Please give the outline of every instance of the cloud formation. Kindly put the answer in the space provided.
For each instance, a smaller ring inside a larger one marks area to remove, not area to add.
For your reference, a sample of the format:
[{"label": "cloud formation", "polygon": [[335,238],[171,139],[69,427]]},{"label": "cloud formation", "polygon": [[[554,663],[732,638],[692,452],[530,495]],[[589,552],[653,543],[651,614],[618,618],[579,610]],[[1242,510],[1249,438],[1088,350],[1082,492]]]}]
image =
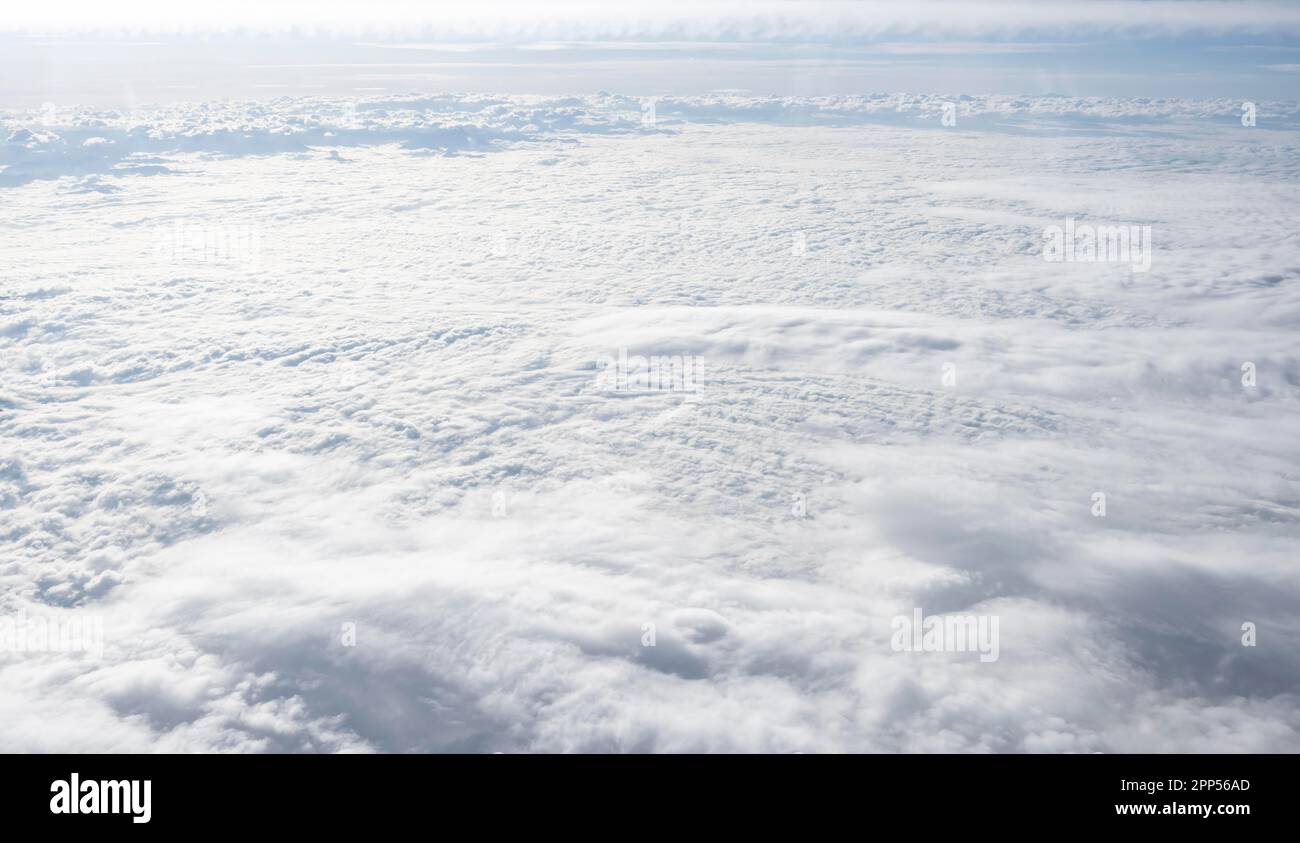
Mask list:
[{"label": "cloud formation", "polygon": [[[417,97],[198,104],[128,113],[74,109],[4,114],[4,199],[13,236],[0,240],[0,613],[102,621],[103,654],[36,648],[0,651],[0,748],[17,751],[1300,751],[1300,588],[1293,557],[1300,521],[1294,430],[1299,388],[1296,103],[1260,103],[1258,127],[1243,127],[1239,102],[973,97],[956,101],[956,126],[944,126],[944,97],[771,98],[718,95],[661,99],[651,124],[634,97]],[[1156,251],[1148,274],[1119,263],[1043,261],[1042,230],[1067,218],[1151,225]],[[999,656],[893,650],[890,619],[915,611],[999,617]],[[631,356],[703,358],[699,390],[611,391],[596,366],[624,350]]]}]

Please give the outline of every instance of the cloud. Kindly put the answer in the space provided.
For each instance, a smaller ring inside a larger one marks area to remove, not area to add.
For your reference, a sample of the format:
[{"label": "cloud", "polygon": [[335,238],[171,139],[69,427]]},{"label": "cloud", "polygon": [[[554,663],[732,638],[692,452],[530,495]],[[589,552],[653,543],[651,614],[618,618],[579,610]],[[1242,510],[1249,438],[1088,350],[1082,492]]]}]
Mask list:
[{"label": "cloud", "polygon": [[[1300,382],[1295,103],[1260,103],[1260,127],[1242,127],[1236,100],[961,97],[957,126],[942,126],[943,96],[663,97],[650,127],[635,97],[442,96],[192,104],[122,113],[77,108],[4,114],[5,203],[15,235],[0,242],[7,279],[0,325],[0,614],[102,620],[103,653],[0,649],[0,748],[21,751],[1030,751],[1297,751],[1300,747],[1300,585],[1293,560],[1300,519],[1294,431]],[[1119,263],[1046,263],[1041,228],[1066,218],[1151,225],[1157,252],[1147,275]],[[893,650],[890,619],[916,610],[1000,618],[999,657]],[[595,361],[620,354],[703,357],[698,390],[618,390],[600,382]],[[156,254],[156,231],[179,225],[209,231],[236,225],[259,235],[257,266],[210,252]],[[1258,625],[1257,647],[1242,646],[1244,622]]]},{"label": "cloud", "polygon": [[[112,192],[118,188],[98,180],[105,175],[164,175],[174,170],[157,155],[187,152],[234,157],[394,144],[417,155],[480,154],[558,135],[641,134],[641,100],[627,97],[510,98],[439,95],[349,99],[285,98],[259,106],[255,117],[241,104],[169,107],[123,111],[52,107],[37,112],[11,113],[0,126],[0,188],[69,176],[83,177],[85,189]],[[663,132],[688,122],[758,121],[795,125],[899,124],[917,126],[938,121],[949,98],[925,95],[879,95],[840,97],[754,97],[720,94],[703,97],[660,97],[655,101]],[[1237,102],[1167,99],[1156,105],[1145,99],[966,96],[960,100],[964,126],[996,131],[1062,130],[1101,131],[1116,121],[1140,120],[1149,125],[1200,119],[1222,123],[1240,114]],[[1274,127],[1296,120],[1295,104],[1263,103],[1262,115]],[[17,322],[3,331],[26,332],[31,326]],[[95,378],[87,369],[74,377]]]}]

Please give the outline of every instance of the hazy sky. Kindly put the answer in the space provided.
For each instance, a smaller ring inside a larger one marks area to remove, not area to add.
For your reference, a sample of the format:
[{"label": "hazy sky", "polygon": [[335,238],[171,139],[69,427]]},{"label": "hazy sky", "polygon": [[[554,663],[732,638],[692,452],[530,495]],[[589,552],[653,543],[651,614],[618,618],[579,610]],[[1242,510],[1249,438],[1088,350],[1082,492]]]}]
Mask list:
[{"label": "hazy sky", "polygon": [[819,2],[812,0],[737,2],[532,3],[288,2],[228,2],[198,5],[137,1],[112,4],[56,1],[8,8],[0,22],[0,107],[29,108],[48,102],[123,106],[182,100],[312,94],[336,96],[419,90],[561,94],[607,90],[638,95],[687,94],[728,88],[760,94],[834,94],[884,91],[1291,99],[1300,81],[1300,4],[1292,2],[1015,2]]}]

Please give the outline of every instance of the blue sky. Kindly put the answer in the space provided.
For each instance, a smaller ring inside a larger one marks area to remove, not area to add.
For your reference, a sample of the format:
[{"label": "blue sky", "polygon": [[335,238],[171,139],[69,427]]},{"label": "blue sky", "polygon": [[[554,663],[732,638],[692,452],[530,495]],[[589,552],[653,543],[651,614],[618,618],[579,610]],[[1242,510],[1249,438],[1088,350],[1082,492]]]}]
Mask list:
[{"label": "blue sky", "polygon": [[421,90],[552,94],[609,91],[638,95],[679,95],[721,90],[797,95],[888,92],[1294,99],[1300,78],[1300,3],[1156,0],[1076,2],[802,1],[591,4],[585,2],[438,4],[399,2],[234,2],[190,7],[145,1],[105,4],[57,1],[9,11],[0,23],[0,104],[21,109],[49,101],[121,106],[194,99],[296,95],[341,96]]}]

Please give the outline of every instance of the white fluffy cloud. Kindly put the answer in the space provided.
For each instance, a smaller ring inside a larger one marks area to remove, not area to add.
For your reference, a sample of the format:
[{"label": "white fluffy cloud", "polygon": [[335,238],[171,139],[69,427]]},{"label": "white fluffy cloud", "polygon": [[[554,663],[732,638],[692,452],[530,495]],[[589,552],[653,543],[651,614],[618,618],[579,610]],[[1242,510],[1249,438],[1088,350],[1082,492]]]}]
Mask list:
[{"label": "white fluffy cloud", "polygon": [[[104,653],[0,652],[0,747],[11,750],[1300,751],[1295,409],[1299,396],[1296,104],[1261,102],[1259,127],[1241,127],[1239,102],[976,98],[960,100],[957,127],[942,127],[943,98],[663,98],[649,127],[635,98],[444,97],[189,106],[124,114],[75,109],[5,115],[1,185],[11,226],[0,244],[0,617],[102,620]],[[1156,251],[1148,274],[1121,264],[1045,263],[1041,229],[1066,219],[1151,225]],[[1001,655],[894,652],[890,619],[914,610],[998,616]],[[697,392],[601,390],[595,360],[628,355],[696,355],[704,362]],[[1257,625],[1258,647],[1242,647],[1242,623]]]}]

